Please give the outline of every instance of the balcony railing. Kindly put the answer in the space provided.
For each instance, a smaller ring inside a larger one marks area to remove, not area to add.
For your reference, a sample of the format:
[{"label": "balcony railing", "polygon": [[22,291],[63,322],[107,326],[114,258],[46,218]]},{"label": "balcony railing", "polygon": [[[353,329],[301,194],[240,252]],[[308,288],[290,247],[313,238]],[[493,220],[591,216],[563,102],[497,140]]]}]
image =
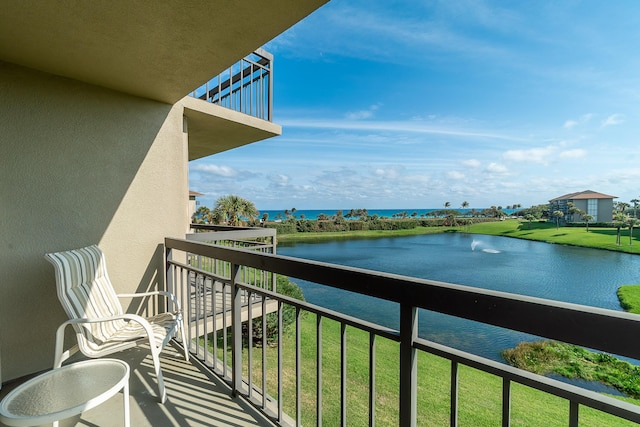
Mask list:
[{"label": "balcony railing", "polygon": [[261,49],[259,49],[236,63],[192,92],[191,96],[218,105],[268,121],[272,121],[273,67],[273,55]]},{"label": "balcony railing", "polygon": [[[181,296],[186,307],[205,307],[203,315],[191,317],[189,350],[230,383],[235,394],[244,396],[263,412],[281,425],[301,425],[302,402],[316,410],[315,424],[323,425],[323,400],[329,398],[323,391],[323,370],[327,365],[327,349],[323,349],[323,319],[330,319],[340,323],[339,349],[337,358],[328,362],[339,372],[340,425],[346,425],[350,401],[347,397],[347,353],[351,351],[363,352],[369,356],[368,387],[361,395],[368,405],[368,426],[376,425],[377,401],[376,341],[382,339],[394,342],[398,349],[397,368],[399,373],[398,400],[398,424],[404,426],[416,426],[417,404],[423,397],[418,395],[417,379],[426,375],[417,363],[418,353],[429,353],[449,360],[448,394],[442,398],[449,401],[449,425],[458,426],[460,381],[459,374],[462,367],[470,367],[499,378],[502,384],[502,410],[496,416],[504,427],[511,425],[513,384],[520,384],[566,400],[568,425],[577,427],[580,420],[580,407],[589,407],[632,422],[640,423],[640,407],[588,390],[425,340],[417,336],[418,309],[429,310],[640,360],[640,340],[629,338],[640,336],[640,317],[626,313],[421,279],[280,256],[253,250],[231,248],[184,240],[166,238],[165,243],[167,254],[167,286]],[[278,294],[270,287],[275,273],[394,302],[400,308],[399,331],[384,327]],[[315,375],[316,391],[310,403],[307,395],[303,401],[301,353],[301,314],[307,312],[316,315],[316,346]],[[253,356],[252,323],[245,320],[257,317],[266,330],[268,305],[275,302],[278,321],[277,363],[267,366],[266,349],[260,359]],[[284,306],[295,307],[295,367],[283,368],[283,310]],[[363,331],[370,339],[365,349],[348,348],[347,328]],[[189,253],[208,260],[218,267],[205,269],[188,264]],[[293,396],[283,395],[283,379],[286,374],[294,375],[295,391]],[[199,282],[209,282],[206,292],[196,291]],[[207,312],[224,314],[207,322]],[[248,338],[243,344],[243,321]],[[253,366],[261,367],[256,373]]]}]

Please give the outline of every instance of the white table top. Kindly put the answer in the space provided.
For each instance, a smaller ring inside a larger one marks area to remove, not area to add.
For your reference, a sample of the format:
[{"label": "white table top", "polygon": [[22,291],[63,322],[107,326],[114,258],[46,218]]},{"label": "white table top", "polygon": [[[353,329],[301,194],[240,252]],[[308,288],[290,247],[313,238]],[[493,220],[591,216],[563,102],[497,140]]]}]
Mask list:
[{"label": "white table top", "polygon": [[37,420],[41,423],[47,423],[77,415],[100,404],[118,392],[129,379],[129,367],[125,362],[115,359],[94,359],[71,364],[42,374],[22,384],[6,395],[0,405],[0,420],[4,423],[10,425],[29,425],[20,421]]}]

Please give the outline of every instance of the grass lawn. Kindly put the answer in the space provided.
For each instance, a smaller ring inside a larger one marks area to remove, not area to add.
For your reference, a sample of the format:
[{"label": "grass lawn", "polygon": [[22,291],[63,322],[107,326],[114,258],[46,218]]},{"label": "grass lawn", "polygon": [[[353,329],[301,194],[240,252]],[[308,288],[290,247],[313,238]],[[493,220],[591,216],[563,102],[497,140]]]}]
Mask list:
[{"label": "grass lawn", "polygon": [[555,224],[547,222],[528,222],[514,219],[510,220],[473,224],[466,231],[471,233],[493,235],[541,241],[549,243],[571,245],[595,248],[636,254],[640,254],[640,230],[634,229],[631,245],[629,241],[629,229],[621,229],[621,245],[616,245],[616,238],[617,230],[613,228],[598,228],[590,227],[588,233],[585,227],[564,227],[556,228]]},{"label": "grass lawn", "polygon": [[[502,380],[498,377],[462,365],[459,369],[459,426],[495,426],[501,424],[501,404]],[[418,426],[440,426],[449,424],[450,361],[419,351],[418,358]],[[347,426],[368,426],[369,334],[348,326],[347,331]],[[517,384],[512,384],[511,426],[568,426],[569,404],[566,400]],[[398,343],[379,338],[376,342],[376,426],[397,426],[399,398]],[[322,409],[323,425],[340,425],[340,323],[323,318],[322,329],[323,374],[322,378],[323,400]],[[316,425],[316,351],[316,316],[308,313],[301,321],[301,425]],[[283,404],[285,413],[295,418],[296,410],[295,334],[292,329],[283,339]],[[626,426],[637,425],[592,409],[580,407],[580,426]],[[270,395],[277,396],[277,348],[267,347],[267,390]],[[261,387],[261,348],[254,348],[252,370],[255,384]],[[244,353],[244,375],[248,375],[246,347]],[[636,400],[626,399],[631,403],[638,404]]]},{"label": "grass lawn", "polygon": [[618,288],[617,294],[621,304],[621,307],[627,311],[636,314],[640,314],[640,285],[624,285]]}]

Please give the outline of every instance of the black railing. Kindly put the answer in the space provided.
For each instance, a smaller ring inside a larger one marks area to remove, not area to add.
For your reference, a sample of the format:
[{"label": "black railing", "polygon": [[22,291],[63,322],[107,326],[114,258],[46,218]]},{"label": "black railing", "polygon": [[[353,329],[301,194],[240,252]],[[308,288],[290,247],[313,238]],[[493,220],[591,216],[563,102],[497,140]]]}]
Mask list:
[{"label": "black railing", "polygon": [[231,66],[219,75],[211,79],[193,91],[191,95],[196,98],[265,120],[272,121],[273,77],[273,55],[261,49],[259,49]]},{"label": "black railing", "polygon": [[[268,415],[283,425],[301,423],[300,313],[307,312],[316,314],[317,357],[316,366],[317,389],[314,404],[317,409],[316,423],[322,425],[323,388],[322,319],[331,319],[341,323],[340,356],[334,363],[340,367],[340,389],[341,424],[346,426],[348,403],[347,394],[346,327],[355,328],[369,334],[369,388],[366,397],[369,409],[369,425],[376,424],[376,338],[383,338],[397,343],[399,380],[398,419],[401,426],[416,426],[418,394],[416,384],[420,372],[416,363],[418,352],[429,353],[450,360],[449,411],[450,426],[458,426],[459,366],[467,366],[502,378],[502,426],[509,426],[511,421],[512,383],[521,384],[569,401],[567,417],[569,426],[578,426],[580,406],[589,407],[634,422],[640,422],[640,407],[604,395],[425,340],[417,336],[418,309],[430,310],[640,360],[640,341],[628,338],[640,335],[640,316],[626,313],[458,285],[324,263],[168,238],[165,242],[167,253],[167,285],[188,300],[193,276],[215,283],[208,304],[224,305],[230,314],[223,319],[224,323],[207,329],[215,333],[207,339],[224,343],[223,351],[208,351],[202,344],[203,335],[191,336],[189,347],[232,384],[234,392],[245,396]],[[255,270],[270,275],[279,274],[394,302],[400,306],[400,327],[397,331],[281,295],[255,281]],[[269,302],[276,303],[279,323],[277,373],[277,391],[269,393],[266,359],[261,362],[262,373],[253,374],[252,336],[249,332],[249,344],[243,347],[242,322],[257,315],[264,325]],[[283,412],[282,375],[282,306],[296,307],[295,411]],[[179,260],[186,260],[186,254],[197,254],[201,257],[229,264],[224,274],[199,269]],[[227,344],[231,353],[231,362],[227,361]]]}]

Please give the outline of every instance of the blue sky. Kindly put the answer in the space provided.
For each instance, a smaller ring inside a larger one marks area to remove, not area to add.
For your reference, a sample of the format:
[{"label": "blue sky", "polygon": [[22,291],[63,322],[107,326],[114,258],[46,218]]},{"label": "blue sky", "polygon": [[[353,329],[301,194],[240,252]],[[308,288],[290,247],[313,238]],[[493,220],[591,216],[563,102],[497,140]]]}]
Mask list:
[{"label": "blue sky", "polygon": [[457,208],[465,200],[473,207],[520,204],[527,207],[563,194],[588,189],[618,196],[618,202],[640,197],[640,25],[640,1],[531,1],[517,2],[471,0],[441,1],[406,1],[334,0],[264,46],[274,57],[274,122],[284,127],[281,136],[190,162],[190,189],[206,194],[198,200],[210,207],[220,195],[235,194],[253,201],[259,209],[439,208],[447,201]]}]

